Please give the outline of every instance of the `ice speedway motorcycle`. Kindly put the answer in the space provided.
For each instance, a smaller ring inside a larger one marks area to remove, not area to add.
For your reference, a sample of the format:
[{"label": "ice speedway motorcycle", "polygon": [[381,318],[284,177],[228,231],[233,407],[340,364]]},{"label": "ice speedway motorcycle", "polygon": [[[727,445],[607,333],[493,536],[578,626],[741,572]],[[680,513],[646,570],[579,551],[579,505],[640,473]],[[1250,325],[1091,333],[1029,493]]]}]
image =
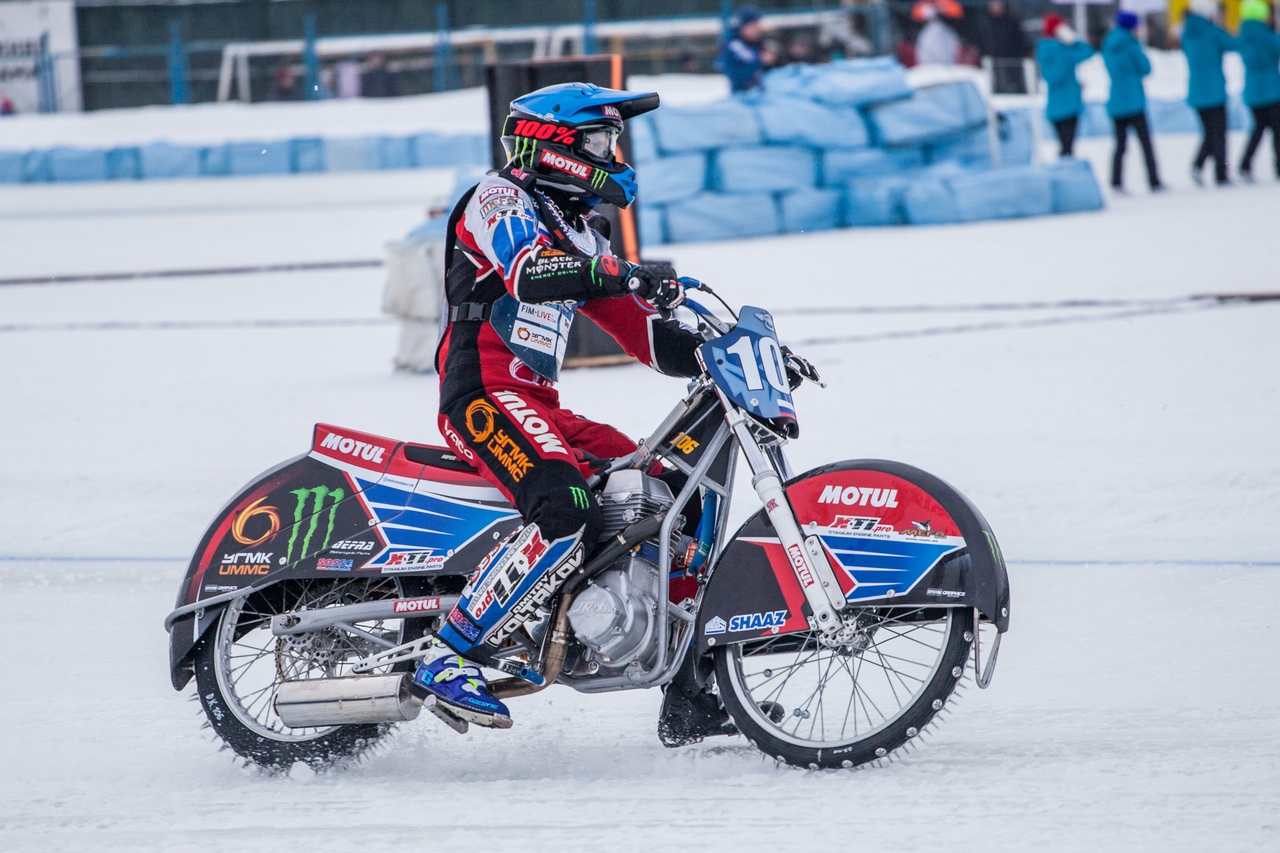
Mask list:
[{"label": "ice speedway motorcycle", "polygon": [[[701,369],[678,404],[633,455],[603,462],[589,482],[602,504],[606,528],[596,548],[544,605],[526,610],[489,665],[506,675],[489,682],[494,696],[506,700],[562,684],[587,694],[668,685],[691,655],[695,680],[717,696],[734,727],[765,755],[807,769],[849,767],[876,761],[909,744],[946,706],[972,659],[976,682],[987,686],[1009,618],[1009,581],[997,540],[979,510],[947,483],[910,465],[880,460],[842,461],[793,475],[782,451],[799,432],[783,355],[769,312],[748,306],[726,321],[692,298],[686,303],[705,342],[697,353]],[[315,427],[311,451],[264,473],[228,502],[200,540],[169,617],[171,683],[180,691],[194,678],[200,703],[216,736],[248,762],[281,770],[298,761],[320,768],[357,757],[425,706],[408,688],[409,677],[473,571],[522,521],[503,495],[448,449],[401,442],[321,423]],[[734,533],[726,526],[739,459],[745,460],[761,508]],[[678,494],[654,474],[660,468],[688,476]],[[467,725],[427,699],[426,707],[459,732]],[[980,627],[992,637],[983,656]]]}]

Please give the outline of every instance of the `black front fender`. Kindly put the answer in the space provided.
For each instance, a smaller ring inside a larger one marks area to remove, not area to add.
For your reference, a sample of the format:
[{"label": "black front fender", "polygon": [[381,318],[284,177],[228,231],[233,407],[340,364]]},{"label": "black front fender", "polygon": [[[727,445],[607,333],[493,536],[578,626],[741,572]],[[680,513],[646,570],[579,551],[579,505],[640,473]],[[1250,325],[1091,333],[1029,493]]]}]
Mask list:
[{"label": "black front fender", "polygon": [[[996,537],[981,512],[962,494],[943,480],[911,466],[886,460],[856,460],[829,464],[801,474],[785,483],[788,500],[806,536],[817,535],[851,606],[972,606],[1001,632],[1008,631],[1010,598],[1008,575]],[[720,645],[809,629],[810,611],[790,564],[763,509],[739,528],[715,565],[705,590],[697,624],[697,645],[699,656]]]}]

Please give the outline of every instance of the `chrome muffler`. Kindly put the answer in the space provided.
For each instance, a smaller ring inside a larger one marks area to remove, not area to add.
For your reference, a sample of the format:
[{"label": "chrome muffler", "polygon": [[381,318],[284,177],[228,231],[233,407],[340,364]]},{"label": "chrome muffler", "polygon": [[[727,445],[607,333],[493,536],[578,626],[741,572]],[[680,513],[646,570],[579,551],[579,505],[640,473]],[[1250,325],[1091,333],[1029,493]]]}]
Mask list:
[{"label": "chrome muffler", "polygon": [[411,721],[419,715],[423,702],[408,690],[410,673],[394,673],[386,675],[368,675],[283,682],[278,689],[274,702],[275,710],[284,724],[290,728]]}]

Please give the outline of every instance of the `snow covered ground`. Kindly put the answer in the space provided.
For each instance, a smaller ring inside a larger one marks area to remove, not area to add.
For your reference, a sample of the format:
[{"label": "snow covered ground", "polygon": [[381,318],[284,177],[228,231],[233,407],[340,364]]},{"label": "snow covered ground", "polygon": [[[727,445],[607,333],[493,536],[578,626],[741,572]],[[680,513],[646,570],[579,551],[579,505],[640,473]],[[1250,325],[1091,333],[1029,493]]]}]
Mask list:
[{"label": "snow covered ground", "polygon": [[[459,848],[464,842],[558,850],[663,849],[690,842],[749,851],[834,844],[880,850],[1274,849],[1280,814],[1280,626],[1272,603],[1280,596],[1280,454],[1273,435],[1280,418],[1280,302],[1224,306],[1172,301],[1199,292],[1274,291],[1280,183],[1197,191],[1185,172],[1193,139],[1169,136],[1157,142],[1171,193],[1148,197],[1130,156],[1130,195],[1098,214],[962,226],[847,231],[661,248],[685,272],[713,283],[730,301],[776,308],[783,338],[815,361],[832,387],[798,393],[803,434],[791,457],[798,468],[846,457],[901,458],[949,479],[985,511],[1010,559],[1014,618],[991,691],[969,691],[917,752],[886,768],[813,774],[773,766],[736,738],[668,752],[655,740],[656,692],[585,698],[560,687],[514,704],[516,729],[459,736],[426,718],[403,728],[380,754],[343,773],[267,778],[234,765],[200,732],[196,706],[169,688],[163,618],[201,529],[230,493],[259,471],[304,449],[316,420],[409,439],[434,441],[435,379],[391,373],[395,328],[379,321],[380,270],[0,287],[0,604],[0,850]],[[130,185],[0,188],[0,277],[375,258],[453,178],[426,171]],[[638,435],[648,432],[682,386],[635,366],[567,374],[565,404]],[[955,305],[1126,299],[1127,306],[969,311]],[[906,313],[837,313],[867,306],[954,306]],[[332,319],[328,326],[265,327],[254,322]],[[1085,139],[1082,153],[1102,161],[1110,143]]]}]

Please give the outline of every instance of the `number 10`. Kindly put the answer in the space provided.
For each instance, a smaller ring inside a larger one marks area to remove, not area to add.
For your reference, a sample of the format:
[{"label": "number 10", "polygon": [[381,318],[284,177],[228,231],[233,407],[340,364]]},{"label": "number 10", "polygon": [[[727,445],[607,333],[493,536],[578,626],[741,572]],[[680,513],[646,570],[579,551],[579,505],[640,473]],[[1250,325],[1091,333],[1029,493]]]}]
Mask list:
[{"label": "number 10", "polygon": [[764,384],[761,378],[760,366],[763,366],[764,378],[776,391],[785,394],[789,393],[789,386],[785,378],[782,357],[778,343],[770,337],[757,338],[759,351],[758,357],[751,337],[745,335],[725,350],[737,358],[742,367],[744,380],[748,389],[754,391],[764,389]]}]

